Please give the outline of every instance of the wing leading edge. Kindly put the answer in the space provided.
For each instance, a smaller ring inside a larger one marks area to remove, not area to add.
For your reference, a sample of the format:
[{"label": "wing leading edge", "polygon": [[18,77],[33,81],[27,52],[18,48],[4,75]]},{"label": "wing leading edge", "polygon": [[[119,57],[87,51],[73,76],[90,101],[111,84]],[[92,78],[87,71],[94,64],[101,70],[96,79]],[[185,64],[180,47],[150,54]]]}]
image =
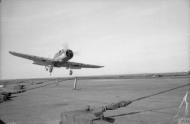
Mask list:
[{"label": "wing leading edge", "polygon": [[55,61],[53,59],[41,57],[31,55],[19,53],[15,52],[9,51],[9,53],[15,56],[27,59],[32,60],[35,62],[41,62],[49,64],[53,63]]}]

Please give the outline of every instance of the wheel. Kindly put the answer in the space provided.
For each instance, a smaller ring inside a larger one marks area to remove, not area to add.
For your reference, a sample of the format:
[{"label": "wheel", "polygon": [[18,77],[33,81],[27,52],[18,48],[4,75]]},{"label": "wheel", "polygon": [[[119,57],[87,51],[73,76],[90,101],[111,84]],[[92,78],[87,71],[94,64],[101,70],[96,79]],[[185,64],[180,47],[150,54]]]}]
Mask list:
[{"label": "wheel", "polygon": [[48,71],[48,67],[46,66],[45,65],[45,70]]},{"label": "wheel", "polygon": [[71,71],[70,69],[69,75],[72,75],[73,73],[72,69]]},{"label": "wheel", "polygon": [[8,94],[4,94],[6,95],[3,95],[3,101],[7,101],[8,99]]}]

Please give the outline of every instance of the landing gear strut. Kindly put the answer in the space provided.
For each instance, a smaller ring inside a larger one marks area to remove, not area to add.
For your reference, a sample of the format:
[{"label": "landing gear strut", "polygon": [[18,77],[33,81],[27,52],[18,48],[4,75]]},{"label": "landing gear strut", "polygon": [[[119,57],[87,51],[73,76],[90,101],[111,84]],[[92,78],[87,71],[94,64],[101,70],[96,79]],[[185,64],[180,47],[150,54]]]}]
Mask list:
[{"label": "landing gear strut", "polygon": [[53,70],[53,66],[50,66],[49,69],[50,77]]},{"label": "landing gear strut", "polygon": [[72,75],[73,73],[73,71],[71,69],[69,72],[69,75]]},{"label": "landing gear strut", "polygon": [[50,74],[50,76],[53,70],[53,66],[51,65],[49,66],[45,66],[45,70],[48,71],[49,71]]}]

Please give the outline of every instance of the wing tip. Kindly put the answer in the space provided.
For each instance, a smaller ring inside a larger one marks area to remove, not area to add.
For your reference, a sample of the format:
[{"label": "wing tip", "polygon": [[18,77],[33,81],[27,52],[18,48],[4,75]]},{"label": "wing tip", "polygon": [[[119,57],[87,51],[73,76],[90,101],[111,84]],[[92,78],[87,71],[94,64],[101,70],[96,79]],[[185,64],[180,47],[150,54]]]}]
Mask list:
[{"label": "wing tip", "polygon": [[105,66],[96,66],[99,68],[103,68]]},{"label": "wing tip", "polygon": [[10,54],[14,54],[14,52],[13,51],[9,51]]},{"label": "wing tip", "polygon": [[13,51],[9,51],[10,54],[16,56],[18,56],[19,53]]}]

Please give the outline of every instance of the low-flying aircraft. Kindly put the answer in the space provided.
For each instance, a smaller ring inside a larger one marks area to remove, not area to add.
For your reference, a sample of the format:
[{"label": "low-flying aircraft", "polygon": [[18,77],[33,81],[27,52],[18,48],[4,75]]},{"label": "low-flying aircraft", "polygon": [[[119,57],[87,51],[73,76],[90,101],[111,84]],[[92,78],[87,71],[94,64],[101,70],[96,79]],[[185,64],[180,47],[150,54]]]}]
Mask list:
[{"label": "low-flying aircraft", "polygon": [[65,68],[70,70],[69,73],[69,75],[72,75],[73,73],[72,69],[90,68],[100,68],[104,66],[102,66],[87,64],[80,63],[68,61],[72,58],[73,58],[74,54],[72,50],[68,49],[64,50],[66,49],[62,49],[60,50],[55,54],[53,58],[48,58],[35,56],[21,53],[13,52],[14,51],[9,51],[9,53],[15,56],[21,57],[27,59],[32,60],[33,62],[33,64],[44,66],[45,66],[45,70],[50,72],[50,76],[52,72],[54,67],[65,67]]}]

